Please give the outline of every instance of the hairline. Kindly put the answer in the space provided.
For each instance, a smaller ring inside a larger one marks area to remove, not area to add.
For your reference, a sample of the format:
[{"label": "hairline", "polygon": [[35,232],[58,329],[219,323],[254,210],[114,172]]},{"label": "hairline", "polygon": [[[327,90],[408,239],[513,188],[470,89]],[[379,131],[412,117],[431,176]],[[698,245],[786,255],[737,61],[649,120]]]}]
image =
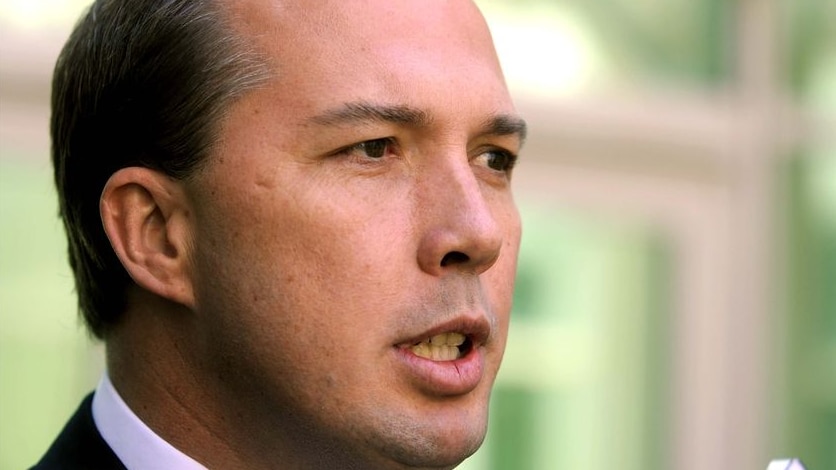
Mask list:
[{"label": "hairline", "polygon": [[[120,169],[135,166],[151,168],[177,179],[190,179],[213,160],[223,123],[235,102],[266,83],[272,74],[270,64],[256,46],[251,35],[243,33],[226,0],[202,0],[191,5],[187,2],[160,2],[154,9],[156,13],[140,14],[136,4],[97,2],[81,17],[59,56],[53,78],[51,132],[53,143],[52,154],[61,215],[67,232],[70,261],[78,295],[79,312],[92,335],[104,339],[130,306],[129,292],[134,286],[102,230],[95,188],[103,188],[107,179]],[[138,54],[150,54],[156,40],[141,37],[140,33],[166,32],[186,41],[177,44],[164,57],[171,62],[177,52],[196,54],[193,67],[156,73],[149,78],[168,79],[206,74],[193,88],[179,86],[180,94],[166,95],[164,90],[130,84],[130,74],[141,73],[149,67],[149,58],[140,56],[121,66],[104,62],[91,76],[91,64],[104,51],[111,50],[120,59],[119,44],[105,43],[119,37],[118,27],[125,20],[141,20],[126,40],[136,44]],[[129,130],[139,118],[115,107],[119,102],[147,94],[155,99],[149,106],[137,105],[136,109],[149,114],[160,131]],[[120,148],[111,140],[95,141],[91,129],[101,132],[117,132],[137,141],[142,147],[125,147],[121,157],[108,163],[107,154]],[[156,23],[164,12],[175,13],[179,15],[168,25]],[[87,165],[100,166],[98,170],[76,181]],[[107,95],[113,90],[122,90],[116,95]],[[116,10],[125,7],[131,14]],[[108,18],[108,23],[101,23],[103,17]]]}]

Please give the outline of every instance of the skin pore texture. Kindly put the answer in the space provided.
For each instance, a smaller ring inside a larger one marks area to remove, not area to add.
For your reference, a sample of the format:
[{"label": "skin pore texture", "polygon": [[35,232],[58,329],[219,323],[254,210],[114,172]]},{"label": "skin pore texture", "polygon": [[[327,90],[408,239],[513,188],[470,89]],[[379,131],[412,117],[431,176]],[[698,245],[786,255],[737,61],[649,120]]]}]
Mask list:
[{"label": "skin pore texture", "polygon": [[328,0],[319,2],[238,0],[227,4],[234,24],[266,58],[275,76],[234,103],[226,115],[208,163],[191,178],[178,182],[147,169],[129,168],[115,173],[102,195],[102,214],[108,237],[138,287],[132,290],[124,321],[107,337],[108,369],[115,386],[133,411],[162,437],[209,468],[452,468],[475,451],[485,436],[490,391],[504,351],[521,226],[510,188],[511,167],[525,132],[509,96],[486,25],[475,6],[464,0]]}]

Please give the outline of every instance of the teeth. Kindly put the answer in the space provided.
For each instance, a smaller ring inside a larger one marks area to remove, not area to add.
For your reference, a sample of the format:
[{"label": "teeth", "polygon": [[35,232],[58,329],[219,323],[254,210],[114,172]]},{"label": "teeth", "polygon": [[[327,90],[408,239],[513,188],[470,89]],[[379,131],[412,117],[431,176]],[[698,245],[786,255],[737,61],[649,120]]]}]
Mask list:
[{"label": "teeth", "polygon": [[412,352],[416,355],[420,357],[437,361],[451,361],[459,358],[461,353],[458,347],[466,342],[466,337],[460,333],[450,332],[452,333],[445,333],[434,336],[411,347]]},{"label": "teeth", "polygon": [[466,338],[463,334],[459,333],[452,332],[450,333],[445,333],[434,336],[430,339],[430,343],[435,346],[459,346],[464,343]]}]

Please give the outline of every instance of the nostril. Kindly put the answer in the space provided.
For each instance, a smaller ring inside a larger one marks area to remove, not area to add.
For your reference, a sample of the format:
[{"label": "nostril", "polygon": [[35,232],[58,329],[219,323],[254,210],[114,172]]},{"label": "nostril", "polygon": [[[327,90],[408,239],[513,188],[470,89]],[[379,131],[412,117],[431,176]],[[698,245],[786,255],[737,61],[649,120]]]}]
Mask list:
[{"label": "nostril", "polygon": [[463,264],[469,262],[470,260],[469,256],[463,253],[456,251],[447,253],[442,259],[441,262],[441,266],[445,267],[451,264]]}]

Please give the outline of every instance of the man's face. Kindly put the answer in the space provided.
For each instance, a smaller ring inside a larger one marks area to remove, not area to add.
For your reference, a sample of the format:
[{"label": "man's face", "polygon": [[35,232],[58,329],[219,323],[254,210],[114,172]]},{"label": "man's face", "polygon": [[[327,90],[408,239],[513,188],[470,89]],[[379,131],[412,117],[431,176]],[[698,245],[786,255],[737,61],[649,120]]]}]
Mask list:
[{"label": "man's face", "polygon": [[521,225],[510,191],[510,165],[521,144],[521,125],[508,95],[487,30],[474,6],[464,1],[371,1],[276,2],[253,0],[232,5],[238,26],[267,56],[276,76],[266,86],[245,96],[230,109],[210,164],[187,184],[194,205],[192,266],[201,349],[200,370],[215,381],[205,385],[207,393],[225,397],[229,415],[246,424],[248,438],[276,441],[327,458],[329,454],[379,467],[452,467],[478,448],[486,431],[488,396],[505,347]]}]

